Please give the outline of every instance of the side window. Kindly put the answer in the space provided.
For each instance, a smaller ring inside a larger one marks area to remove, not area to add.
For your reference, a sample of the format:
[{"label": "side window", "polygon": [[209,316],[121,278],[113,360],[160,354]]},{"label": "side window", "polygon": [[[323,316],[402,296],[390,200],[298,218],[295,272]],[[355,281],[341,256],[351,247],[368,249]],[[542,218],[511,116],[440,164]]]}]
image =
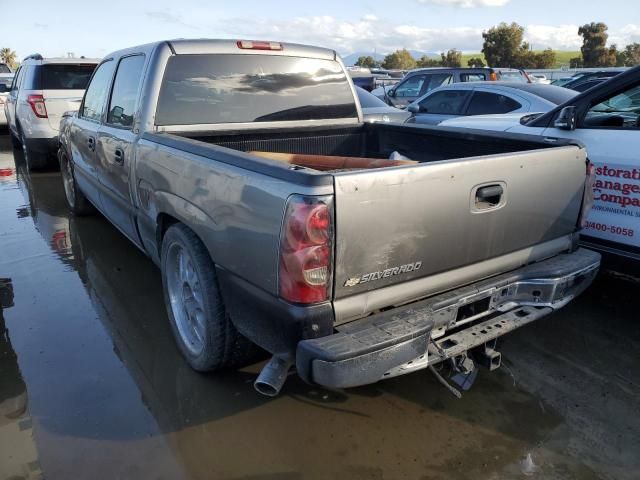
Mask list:
[{"label": "side window", "polygon": [[425,81],[425,75],[415,75],[409,78],[395,89],[395,97],[416,97],[420,94],[423,85]]},{"label": "side window", "polygon": [[439,74],[432,74],[427,76],[425,80],[425,84],[423,90],[420,94],[425,94],[436,88],[453,83],[453,76],[450,74],[437,73]]},{"label": "side window", "polygon": [[476,91],[471,99],[467,111],[467,115],[498,114],[511,112],[523,106],[520,103],[504,95],[486,92]]},{"label": "side window", "polygon": [[21,66],[18,70],[18,71],[15,75],[14,80],[11,87],[11,91],[17,91],[24,75],[24,73],[27,67],[25,66]]},{"label": "side window", "polygon": [[79,115],[84,118],[97,121],[101,121],[102,116],[115,66],[115,62],[108,60],[97,67],[86,91],[82,106]]},{"label": "side window", "polygon": [[420,102],[420,111],[426,113],[434,114],[457,115],[461,114],[463,107],[468,96],[469,92],[465,90],[442,90],[444,91],[435,92]]},{"label": "side window", "polygon": [[468,73],[466,74],[461,74],[460,77],[462,82],[470,82],[485,81],[487,76],[483,73]]},{"label": "side window", "polygon": [[127,127],[131,127],[133,122],[138,92],[145,60],[144,55],[137,55],[124,58],[120,61],[114,82],[108,111],[107,122],[109,124]]},{"label": "side window", "polygon": [[602,127],[610,129],[619,129],[640,128],[640,83],[593,106],[588,110],[581,126],[588,127]]}]

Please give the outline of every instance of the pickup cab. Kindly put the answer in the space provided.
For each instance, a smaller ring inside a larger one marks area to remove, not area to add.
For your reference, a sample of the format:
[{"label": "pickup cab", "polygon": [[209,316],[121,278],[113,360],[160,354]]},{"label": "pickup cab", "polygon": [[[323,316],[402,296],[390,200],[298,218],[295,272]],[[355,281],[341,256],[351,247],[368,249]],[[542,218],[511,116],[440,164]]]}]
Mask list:
[{"label": "pickup cab", "polygon": [[595,204],[586,222],[582,240],[585,245],[621,259],[630,259],[640,266],[640,158],[637,153],[640,142],[640,67],[635,67],[571,99],[546,113],[526,114],[488,115],[447,120],[440,125],[454,128],[477,129],[537,135],[550,144],[567,139],[580,141],[587,150],[589,159],[594,165],[596,176],[594,187]]},{"label": "pickup cab", "polygon": [[160,41],[106,55],[95,71],[78,112],[66,114],[60,125],[59,161],[67,202],[76,216],[98,210],[160,267],[167,313],[179,348],[193,368],[204,371],[240,365],[250,358],[256,344],[273,355],[255,382],[257,390],[270,396],[278,393],[292,364],[305,381],[333,388],[363,385],[449,361],[458,368],[472,358],[493,368],[501,363],[494,341],[501,335],[540,318],[565,305],[589,285],[598,271],[600,255],[577,247],[578,230],[590,206],[590,169],[583,146],[571,141],[546,142],[531,136],[484,133],[464,133],[454,129],[364,122],[354,87],[338,55],[332,50],[274,42],[215,40]]}]

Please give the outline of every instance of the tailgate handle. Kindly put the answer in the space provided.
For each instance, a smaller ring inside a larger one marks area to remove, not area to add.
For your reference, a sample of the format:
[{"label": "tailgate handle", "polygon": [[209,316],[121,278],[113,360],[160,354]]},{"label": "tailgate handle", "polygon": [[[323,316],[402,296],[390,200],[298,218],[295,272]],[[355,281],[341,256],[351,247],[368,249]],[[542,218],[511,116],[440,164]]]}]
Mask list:
[{"label": "tailgate handle", "polygon": [[503,187],[497,184],[495,185],[490,185],[478,188],[476,192],[476,207],[481,208],[488,208],[493,207],[497,205],[501,202],[504,191]]}]

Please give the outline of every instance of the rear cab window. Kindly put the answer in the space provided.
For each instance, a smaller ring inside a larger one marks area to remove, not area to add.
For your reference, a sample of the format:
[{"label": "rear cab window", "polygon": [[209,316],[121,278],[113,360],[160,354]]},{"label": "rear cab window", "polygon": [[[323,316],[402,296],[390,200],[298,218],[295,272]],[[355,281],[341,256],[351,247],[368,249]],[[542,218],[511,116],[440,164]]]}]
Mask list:
[{"label": "rear cab window", "polygon": [[96,66],[95,64],[45,64],[43,65],[35,65],[29,66],[25,81],[24,88],[31,90],[85,90]]},{"label": "rear cab window", "polygon": [[332,60],[270,55],[216,54],[201,54],[197,55],[175,55],[168,60],[163,79],[156,112],[156,126],[175,125],[240,123],[334,119],[342,118],[356,119],[358,115],[354,96],[345,73],[338,62]]}]

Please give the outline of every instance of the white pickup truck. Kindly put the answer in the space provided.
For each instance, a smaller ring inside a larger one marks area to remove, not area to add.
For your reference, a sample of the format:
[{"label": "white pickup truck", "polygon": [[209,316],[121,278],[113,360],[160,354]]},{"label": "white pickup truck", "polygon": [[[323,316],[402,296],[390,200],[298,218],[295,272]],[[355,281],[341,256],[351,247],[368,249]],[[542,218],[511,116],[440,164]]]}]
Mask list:
[{"label": "white pickup truck", "polygon": [[515,133],[524,133],[543,136],[546,143],[553,143],[560,139],[574,139],[584,144],[589,158],[595,167],[596,179],[594,187],[595,204],[588,217],[582,238],[583,244],[606,252],[640,261],[640,67],[635,67],[592,89],[588,90],[545,114],[513,114],[460,117],[442,122],[442,126],[459,127]]}]

